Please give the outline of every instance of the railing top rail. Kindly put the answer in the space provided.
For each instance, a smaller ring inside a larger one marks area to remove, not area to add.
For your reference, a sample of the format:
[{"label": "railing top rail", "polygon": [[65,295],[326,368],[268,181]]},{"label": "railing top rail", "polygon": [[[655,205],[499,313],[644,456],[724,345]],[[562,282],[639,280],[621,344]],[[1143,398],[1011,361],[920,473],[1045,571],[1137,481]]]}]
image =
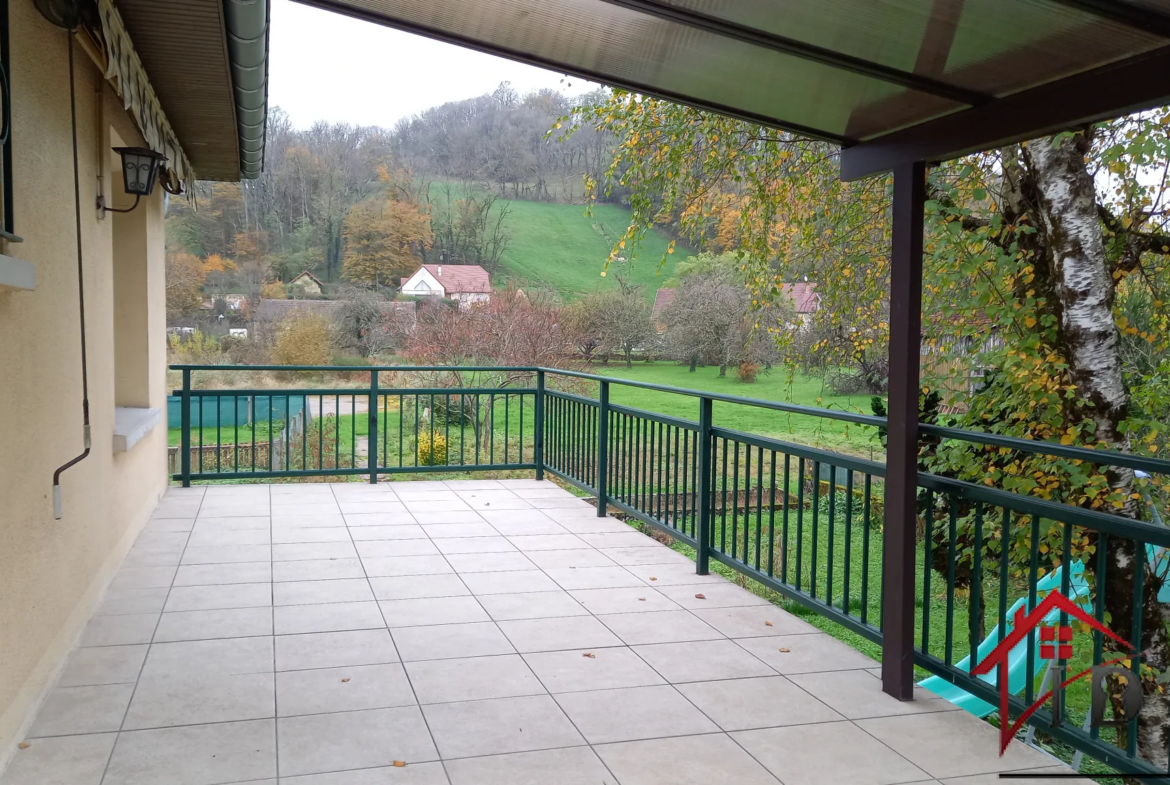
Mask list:
[{"label": "railing top rail", "polygon": [[920,423],[919,428],[921,433],[1015,450],[1061,457],[1104,465],[1121,466],[1162,474],[1170,474],[1170,460],[1142,456],[1109,450],[1101,450],[1043,441],[1028,440],[981,431],[970,431],[951,427]]},{"label": "railing top rail", "polygon": [[445,371],[479,372],[488,371],[534,372],[544,369],[533,366],[388,366],[363,365],[353,366],[313,365],[217,365],[195,364],[173,364],[168,367],[172,370],[210,371],[332,371],[352,373],[373,371],[408,372]]}]

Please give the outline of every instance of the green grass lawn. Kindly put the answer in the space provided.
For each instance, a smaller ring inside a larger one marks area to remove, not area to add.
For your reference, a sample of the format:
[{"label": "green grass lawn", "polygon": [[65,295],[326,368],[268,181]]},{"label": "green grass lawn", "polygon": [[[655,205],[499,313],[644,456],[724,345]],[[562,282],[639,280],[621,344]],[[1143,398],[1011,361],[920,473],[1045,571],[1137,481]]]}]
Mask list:
[{"label": "green grass lawn", "polygon": [[[615,275],[620,273],[631,283],[643,286],[646,298],[652,301],[655,293],[673,273],[676,263],[691,256],[690,252],[680,246],[661,269],[659,263],[670,241],[662,232],[650,231],[637,249],[626,254],[627,261],[613,263],[604,279],[601,274],[608,256],[629,225],[630,211],[625,207],[609,204],[595,205],[588,217],[584,205],[499,199],[497,205],[507,205],[509,212],[505,228],[512,239],[501,260],[501,268],[495,273],[495,286],[506,286],[509,280],[530,285],[542,285],[555,290],[568,300],[598,289],[617,286]],[[432,198],[439,202],[444,198],[437,183],[432,188]]]},{"label": "green grass lawn", "polygon": [[[717,367],[700,367],[693,373],[673,362],[660,361],[651,363],[637,362],[629,369],[619,363],[593,366],[590,372],[643,382],[830,409],[871,414],[868,395],[834,396],[819,379],[797,375],[790,378],[784,369],[776,368],[769,374],[760,374],[756,383],[746,384],[737,381],[732,368],[726,377],[720,379]],[[714,423],[720,426],[878,460],[883,460],[884,449],[875,437],[874,429],[843,422],[761,409],[744,405],[715,402]],[[689,396],[611,385],[611,402],[692,420],[698,420],[698,399]]]}]

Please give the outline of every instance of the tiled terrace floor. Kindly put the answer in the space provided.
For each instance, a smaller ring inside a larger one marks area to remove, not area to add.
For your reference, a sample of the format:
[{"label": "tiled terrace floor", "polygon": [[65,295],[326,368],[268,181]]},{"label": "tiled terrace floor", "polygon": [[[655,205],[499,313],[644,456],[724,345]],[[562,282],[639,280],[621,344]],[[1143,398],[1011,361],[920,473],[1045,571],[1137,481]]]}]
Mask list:
[{"label": "tiled terrace floor", "polygon": [[995,771],[1051,768],[1051,758],[1017,744],[1000,760],[996,730],[934,697],[900,704],[881,693],[875,662],[722,578],[695,576],[693,563],[617,520],[596,518],[592,509],[549,482],[522,480],[212,487],[170,490],[125,562],[0,785],[211,785],[243,782],[288,785],[760,785],[937,783],[971,785],[998,782]]}]

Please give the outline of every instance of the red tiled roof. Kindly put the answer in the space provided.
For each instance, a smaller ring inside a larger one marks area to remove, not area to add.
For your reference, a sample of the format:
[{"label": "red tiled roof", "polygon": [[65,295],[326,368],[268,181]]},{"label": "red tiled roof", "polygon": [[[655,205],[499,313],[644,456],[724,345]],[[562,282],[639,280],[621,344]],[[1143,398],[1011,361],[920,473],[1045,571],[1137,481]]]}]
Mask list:
[{"label": "red tiled roof", "polygon": [[819,298],[816,292],[817,283],[799,282],[782,284],[783,289],[791,298],[798,314],[815,313],[819,308]]},{"label": "red tiled roof", "polygon": [[441,283],[448,297],[452,295],[467,293],[491,293],[489,273],[479,265],[453,265],[449,264],[437,265],[426,264],[422,266]]},{"label": "red tiled roof", "polygon": [[673,288],[662,288],[657,290],[652,312],[652,321],[659,321],[664,310],[672,304],[676,296],[677,290]]}]

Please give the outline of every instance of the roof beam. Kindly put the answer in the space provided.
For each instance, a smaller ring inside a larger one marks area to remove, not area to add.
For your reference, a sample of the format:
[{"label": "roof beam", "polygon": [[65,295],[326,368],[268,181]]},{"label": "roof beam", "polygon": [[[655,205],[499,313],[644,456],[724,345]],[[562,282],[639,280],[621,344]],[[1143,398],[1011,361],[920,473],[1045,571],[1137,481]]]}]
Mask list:
[{"label": "roof beam", "polygon": [[1116,0],[1051,0],[1061,5],[1079,10],[1105,20],[1135,29],[1147,34],[1151,34],[1170,39],[1170,17],[1152,8],[1142,7],[1129,2],[1120,2]]},{"label": "roof beam", "polygon": [[992,100],[992,96],[958,86],[926,75],[905,71],[736,23],[713,16],[659,3],[654,0],[602,0],[613,5],[678,24],[846,71],[862,75],[923,93],[973,106],[985,104]]},{"label": "roof beam", "polygon": [[953,113],[947,116],[845,148],[842,152],[841,174],[842,180],[853,180],[888,171],[900,164],[918,161],[941,161],[984,150],[989,150],[1170,103],[1170,45],[1142,55],[1008,96],[986,105]]},{"label": "roof beam", "polygon": [[780,118],[760,114],[717,102],[667,90],[630,80],[620,80],[611,75],[495,45],[489,42],[458,35],[448,31],[414,23],[351,6],[343,0],[292,0],[295,2],[481,52],[502,57],[560,73],[570,74],[584,79],[730,117],[751,123],[773,127],[799,135],[840,144],[848,144],[856,140],[822,130],[788,122]]}]

